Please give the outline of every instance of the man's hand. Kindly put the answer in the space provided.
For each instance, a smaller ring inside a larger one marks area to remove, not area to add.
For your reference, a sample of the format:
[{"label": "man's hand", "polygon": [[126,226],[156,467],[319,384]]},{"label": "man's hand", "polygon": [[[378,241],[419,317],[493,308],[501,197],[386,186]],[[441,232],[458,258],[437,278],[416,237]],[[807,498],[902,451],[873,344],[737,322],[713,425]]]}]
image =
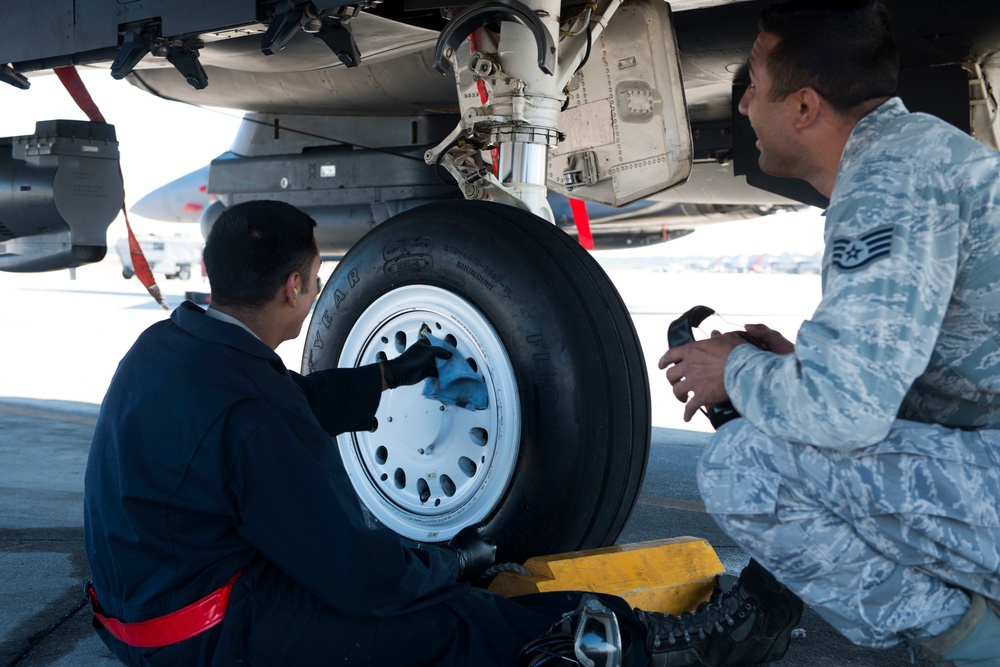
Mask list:
[{"label": "man's hand", "polygon": [[448,359],[452,356],[451,352],[441,347],[431,345],[427,339],[421,338],[396,358],[381,363],[383,379],[383,390],[392,389],[404,385],[412,385],[437,374],[436,359]]},{"label": "man's hand", "polygon": [[495,542],[485,534],[485,526],[480,523],[465,527],[449,541],[448,546],[457,554],[459,567],[458,581],[476,582],[494,562],[497,548]]},{"label": "man's hand", "polygon": [[726,362],[733,348],[741,344],[747,344],[746,340],[733,333],[722,334],[714,331],[711,338],[669,349],[659,360],[658,368],[662,370],[670,366],[666,373],[666,377],[673,387],[673,392],[679,401],[685,402],[684,421],[689,421],[700,408],[707,407],[729,400],[724,385],[724,371]]},{"label": "man's hand", "polygon": [[760,340],[767,346],[767,350],[779,354],[788,354],[794,352],[795,346],[781,334],[762,324],[748,324],[745,328],[748,333]]}]

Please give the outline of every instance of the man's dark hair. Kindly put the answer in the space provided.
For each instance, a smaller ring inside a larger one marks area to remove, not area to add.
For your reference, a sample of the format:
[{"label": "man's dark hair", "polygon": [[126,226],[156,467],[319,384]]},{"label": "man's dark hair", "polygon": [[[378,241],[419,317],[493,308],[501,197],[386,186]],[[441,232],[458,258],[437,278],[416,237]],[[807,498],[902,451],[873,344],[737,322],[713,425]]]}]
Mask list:
[{"label": "man's dark hair", "polygon": [[290,274],[297,271],[302,274],[303,285],[309,286],[311,264],[317,253],[313,230],[316,224],[312,218],[293,206],[279,201],[259,200],[238,204],[225,210],[211,228],[204,251],[205,268],[210,282],[213,302],[221,305],[256,308],[264,305],[273,299]]},{"label": "man's dark hair", "polygon": [[767,68],[772,80],[772,99],[779,100],[804,87],[812,87],[840,113],[850,114],[866,101],[896,95],[899,63],[898,52],[891,34],[890,18],[884,6],[877,0],[788,0],[774,2],[763,10],[759,24],[760,31],[776,35],[781,39],[767,59]]}]

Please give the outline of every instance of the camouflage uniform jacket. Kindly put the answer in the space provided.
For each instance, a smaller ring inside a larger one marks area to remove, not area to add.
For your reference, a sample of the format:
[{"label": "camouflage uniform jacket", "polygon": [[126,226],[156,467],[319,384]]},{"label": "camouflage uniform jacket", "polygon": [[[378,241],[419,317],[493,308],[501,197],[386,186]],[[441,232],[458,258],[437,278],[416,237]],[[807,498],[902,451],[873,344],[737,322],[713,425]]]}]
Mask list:
[{"label": "camouflage uniform jacket", "polygon": [[799,331],[794,354],[776,355],[745,344],[734,349],[725,368],[725,386],[736,409],[763,433],[793,441],[846,451],[880,442],[897,418],[967,429],[1000,429],[1000,155],[944,122],[926,114],[908,112],[900,100],[894,97],[864,117],[852,131],[843,153],[826,218],[821,304]]}]

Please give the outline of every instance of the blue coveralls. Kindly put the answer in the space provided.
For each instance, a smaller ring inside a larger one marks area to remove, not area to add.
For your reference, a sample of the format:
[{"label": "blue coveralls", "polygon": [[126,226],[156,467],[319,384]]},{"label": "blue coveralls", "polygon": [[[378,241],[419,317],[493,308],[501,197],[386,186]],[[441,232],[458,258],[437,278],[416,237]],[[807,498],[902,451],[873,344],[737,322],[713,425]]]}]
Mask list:
[{"label": "blue coveralls", "polygon": [[[452,550],[408,545],[390,531],[368,525],[329,434],[369,427],[380,397],[381,377],[377,366],[324,371],[304,377],[288,372],[271,348],[240,327],[208,317],[200,308],[186,302],[167,319],[146,330],[121,362],[102,406],[90,452],[85,485],[85,535],[94,588],[104,614],[129,624],[163,616],[204,597],[240,571],[223,622],[187,641],[156,649],[133,649],[97,628],[104,642],[128,665],[454,665],[511,665],[524,643],[544,633],[561,614],[577,608],[577,594],[528,595],[516,602],[456,582],[457,560]],[[606,598],[625,627],[639,623],[622,600]]]},{"label": "blue coveralls", "polygon": [[801,326],[793,354],[778,355],[744,344],[734,349],[725,368],[725,387],[734,405],[744,418],[726,424],[716,433],[699,466],[699,484],[707,509],[733,538],[848,638],[861,645],[884,647],[937,635],[955,624],[968,608],[967,590],[1000,601],[1000,155],[935,117],[909,113],[897,97],[863,117],[847,140],[826,217],[822,300],[813,316]]}]

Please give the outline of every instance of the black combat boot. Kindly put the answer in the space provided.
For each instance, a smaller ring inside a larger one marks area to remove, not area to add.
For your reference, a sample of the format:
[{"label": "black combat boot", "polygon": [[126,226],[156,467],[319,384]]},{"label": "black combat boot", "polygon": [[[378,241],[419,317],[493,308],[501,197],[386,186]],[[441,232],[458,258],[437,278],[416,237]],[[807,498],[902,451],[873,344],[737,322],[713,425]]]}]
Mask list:
[{"label": "black combat boot", "polygon": [[646,645],[650,654],[652,667],[686,667],[692,665],[751,665],[778,660],[785,654],[789,644],[791,632],[801,617],[803,606],[801,600],[779,582],[756,561],[751,560],[734,585],[726,592],[717,587],[709,602],[703,603],[693,612],[685,612],[678,616],[656,612],[634,611],[647,629]]}]

